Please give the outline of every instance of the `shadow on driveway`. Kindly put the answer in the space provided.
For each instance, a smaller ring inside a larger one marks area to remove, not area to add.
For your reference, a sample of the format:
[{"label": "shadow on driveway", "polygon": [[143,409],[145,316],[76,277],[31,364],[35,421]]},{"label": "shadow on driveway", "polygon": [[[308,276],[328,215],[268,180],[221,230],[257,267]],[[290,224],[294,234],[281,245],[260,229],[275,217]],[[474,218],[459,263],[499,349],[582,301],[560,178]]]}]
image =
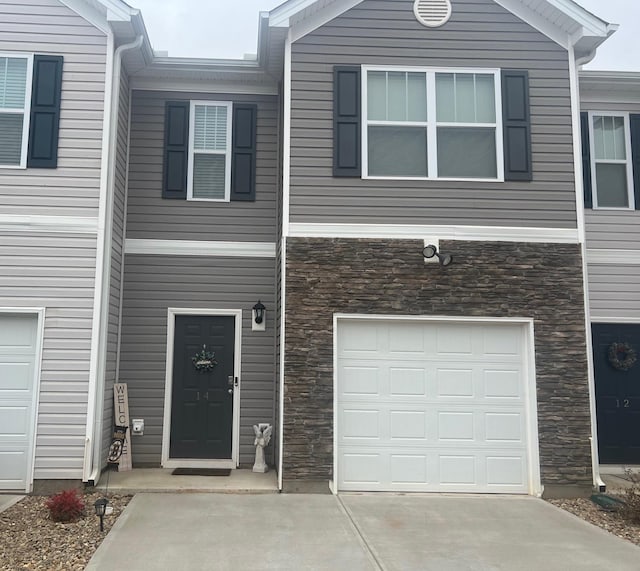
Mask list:
[{"label": "shadow on driveway", "polygon": [[381,570],[537,570],[599,570],[635,571],[640,568],[640,549],[541,500],[525,497],[493,497],[420,495],[300,495],[149,494],[138,494],[131,502],[88,565],[87,570],[235,570],[323,570],[340,571]]}]

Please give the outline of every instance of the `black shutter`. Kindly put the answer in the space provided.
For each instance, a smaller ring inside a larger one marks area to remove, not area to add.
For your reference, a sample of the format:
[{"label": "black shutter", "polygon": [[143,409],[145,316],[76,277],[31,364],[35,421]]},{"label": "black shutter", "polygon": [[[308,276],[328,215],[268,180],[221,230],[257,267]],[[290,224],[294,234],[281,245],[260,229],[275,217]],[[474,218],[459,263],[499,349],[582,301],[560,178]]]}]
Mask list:
[{"label": "black shutter", "polygon": [[63,60],[63,56],[35,55],[33,63],[33,72],[27,167],[32,168],[46,168],[53,169],[57,168],[61,93]]},{"label": "black shutter", "polygon": [[589,120],[589,116],[587,112],[580,112],[581,134],[582,159],[583,179],[584,201],[585,208],[593,208],[592,193],[592,175],[590,149]]},{"label": "black shutter", "polygon": [[231,187],[230,200],[235,201],[254,201],[256,194],[256,145],[257,123],[257,106],[253,104],[234,104],[233,109],[232,165],[231,178]]},{"label": "black shutter", "polygon": [[356,66],[335,66],[334,70],[333,149],[333,177],[361,177],[361,68]]},{"label": "black shutter", "polygon": [[165,145],[164,149],[163,198],[172,199],[186,199],[187,195],[188,144],[189,140],[189,117],[190,103],[186,101],[167,101],[165,109]]},{"label": "black shutter", "polygon": [[532,172],[530,112],[529,103],[529,87],[528,72],[524,70],[502,70],[502,95],[503,115],[504,149],[505,181],[531,181],[533,177]]},{"label": "black shutter", "polygon": [[640,114],[632,114],[630,117],[631,143],[632,148],[631,153],[633,169],[633,178],[635,202],[635,209],[640,211]]}]

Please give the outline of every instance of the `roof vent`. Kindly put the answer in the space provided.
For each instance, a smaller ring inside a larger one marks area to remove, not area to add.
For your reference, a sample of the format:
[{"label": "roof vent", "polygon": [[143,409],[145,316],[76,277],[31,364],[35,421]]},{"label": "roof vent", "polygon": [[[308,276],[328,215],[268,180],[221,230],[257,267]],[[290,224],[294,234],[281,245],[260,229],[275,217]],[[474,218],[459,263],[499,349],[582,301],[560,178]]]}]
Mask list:
[{"label": "roof vent", "polygon": [[450,19],[452,11],[451,0],[415,0],[414,5],[414,13],[418,21],[423,25],[429,27],[438,27],[443,25]]}]

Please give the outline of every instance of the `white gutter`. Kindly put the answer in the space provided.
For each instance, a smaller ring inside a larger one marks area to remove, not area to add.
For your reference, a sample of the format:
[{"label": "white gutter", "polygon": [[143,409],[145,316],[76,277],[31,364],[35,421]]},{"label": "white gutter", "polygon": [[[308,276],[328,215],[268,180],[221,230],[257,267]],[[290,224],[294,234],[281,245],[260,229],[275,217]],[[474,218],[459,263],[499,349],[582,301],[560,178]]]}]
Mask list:
[{"label": "white gutter", "polygon": [[105,106],[103,128],[100,196],[93,321],[87,419],[85,459],[83,474],[83,480],[96,482],[100,472],[100,442],[103,418],[103,400],[105,376],[107,335],[108,331],[108,307],[111,267],[112,226],[117,143],[117,134],[119,99],[123,52],[141,47],[144,39],[141,35],[133,42],[119,46],[114,52],[114,43],[113,30],[108,33],[108,45],[105,93],[105,103],[109,101],[109,106]]},{"label": "white gutter", "polygon": [[591,423],[591,434],[590,439],[593,483],[596,490],[604,490],[605,485],[600,476],[597,431],[597,423],[595,397],[595,384],[589,295],[585,220],[583,186],[582,153],[578,67],[573,46],[568,51],[570,75],[570,84],[574,158],[574,163],[576,194],[576,209],[579,240],[581,248],[584,298],[584,306],[589,396]]}]

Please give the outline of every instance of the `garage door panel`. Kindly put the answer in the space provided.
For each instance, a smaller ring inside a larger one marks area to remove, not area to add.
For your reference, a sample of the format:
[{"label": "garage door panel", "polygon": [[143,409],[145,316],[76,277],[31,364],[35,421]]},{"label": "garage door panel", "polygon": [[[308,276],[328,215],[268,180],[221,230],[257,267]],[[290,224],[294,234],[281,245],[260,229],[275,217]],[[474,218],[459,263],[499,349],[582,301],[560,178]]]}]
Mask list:
[{"label": "garage door panel", "polygon": [[[525,493],[529,492],[527,418],[522,327],[517,325],[465,323],[447,324],[428,322],[411,323],[395,322],[343,323],[338,326],[338,403],[337,408],[338,478],[340,490],[499,492]],[[353,335],[363,337],[367,327],[376,332],[367,337],[370,348],[374,338],[379,351],[364,356],[357,351],[344,351],[343,347],[363,346],[362,342],[342,343]]]},{"label": "garage door panel", "polygon": [[342,491],[381,491],[460,492],[475,493],[488,492],[503,493],[507,492],[521,493],[527,483],[526,462],[519,454],[491,450],[478,454],[472,449],[468,452],[452,449],[446,450],[413,448],[400,452],[393,449],[383,449],[376,453],[370,453],[347,450],[339,458],[339,477]]},{"label": "garage door panel", "polygon": [[31,453],[34,436],[33,417],[34,385],[36,366],[38,319],[34,314],[0,314],[0,490],[25,490],[29,479],[29,457]]},{"label": "garage door panel", "polygon": [[491,367],[483,370],[483,393],[486,398],[494,398],[502,400],[511,399],[515,399],[520,400],[524,398],[524,388],[522,384],[522,369],[499,369]]},{"label": "garage door panel", "polygon": [[351,366],[343,367],[340,369],[342,393],[346,398],[352,395],[363,396],[365,395],[378,397],[380,393],[379,368],[357,364]]}]

